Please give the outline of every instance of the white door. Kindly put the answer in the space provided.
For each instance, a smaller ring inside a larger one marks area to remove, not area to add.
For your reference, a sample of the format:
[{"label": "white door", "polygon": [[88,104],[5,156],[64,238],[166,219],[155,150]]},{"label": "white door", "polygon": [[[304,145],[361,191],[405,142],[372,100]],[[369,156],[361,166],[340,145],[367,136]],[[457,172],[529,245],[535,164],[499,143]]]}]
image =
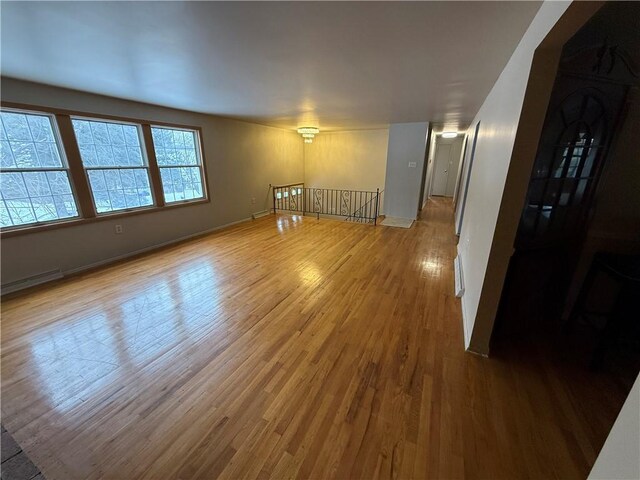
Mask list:
[{"label": "white door", "polygon": [[431,194],[438,196],[445,196],[447,193],[447,189],[451,152],[452,145],[449,143],[446,144],[442,143],[437,146],[435,158],[435,166],[433,178],[433,186]]},{"label": "white door", "polygon": [[458,175],[459,162],[459,158],[461,153],[459,148],[456,148],[463,142],[457,142],[452,144],[452,148],[450,154],[449,167],[447,173],[448,177],[445,196],[449,197],[453,197],[455,192],[455,188]]}]

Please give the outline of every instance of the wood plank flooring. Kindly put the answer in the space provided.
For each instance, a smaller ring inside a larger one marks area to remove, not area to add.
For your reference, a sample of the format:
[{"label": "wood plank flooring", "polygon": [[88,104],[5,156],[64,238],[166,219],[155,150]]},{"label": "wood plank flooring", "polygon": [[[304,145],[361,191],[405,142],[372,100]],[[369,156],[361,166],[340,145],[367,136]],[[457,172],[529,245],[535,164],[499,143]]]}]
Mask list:
[{"label": "wood plank flooring", "polygon": [[459,300],[453,296],[452,263],[455,251],[451,205],[443,200],[433,202],[410,230],[274,215],[6,300],[2,303],[2,422],[49,480],[91,479],[292,478],[459,478],[560,479],[585,478],[625,397],[609,378],[557,363],[534,351],[487,359],[464,353]]}]

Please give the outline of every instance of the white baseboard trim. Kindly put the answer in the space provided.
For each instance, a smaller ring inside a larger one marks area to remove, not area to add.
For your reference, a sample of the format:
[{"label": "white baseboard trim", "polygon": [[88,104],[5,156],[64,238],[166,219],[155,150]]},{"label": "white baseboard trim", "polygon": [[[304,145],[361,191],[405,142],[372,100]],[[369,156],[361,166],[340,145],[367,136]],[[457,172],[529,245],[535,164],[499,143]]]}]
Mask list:
[{"label": "white baseboard trim", "polygon": [[[16,292],[27,288],[46,283],[54,280],[58,280],[67,276],[78,274],[84,271],[89,270],[103,266],[167,246],[224,229],[231,226],[252,220],[252,217],[247,217],[239,220],[198,232],[180,237],[164,242],[152,245],[123,254],[107,258],[102,260],[78,267],[66,270],[56,270],[24,279],[15,281],[1,286],[2,294],[6,294]],[[55,276],[47,274],[55,272]]]}]

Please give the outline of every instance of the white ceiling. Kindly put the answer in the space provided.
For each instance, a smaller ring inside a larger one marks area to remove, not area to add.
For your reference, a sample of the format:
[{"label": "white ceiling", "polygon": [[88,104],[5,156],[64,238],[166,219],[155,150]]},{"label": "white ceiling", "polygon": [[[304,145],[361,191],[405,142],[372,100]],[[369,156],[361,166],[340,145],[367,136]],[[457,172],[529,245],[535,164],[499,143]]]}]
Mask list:
[{"label": "white ceiling", "polygon": [[1,70],[2,75],[160,105],[251,120],[292,129],[303,124],[316,124],[323,130],[381,127],[394,122],[430,121],[464,128],[473,118],[538,9],[541,2],[483,2],[59,2],[2,2]]}]

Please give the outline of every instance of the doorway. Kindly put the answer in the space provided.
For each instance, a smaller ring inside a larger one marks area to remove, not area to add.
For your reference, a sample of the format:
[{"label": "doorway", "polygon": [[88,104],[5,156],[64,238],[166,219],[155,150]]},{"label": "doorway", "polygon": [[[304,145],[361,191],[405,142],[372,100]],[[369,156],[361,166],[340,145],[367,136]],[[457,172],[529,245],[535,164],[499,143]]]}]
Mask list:
[{"label": "doorway", "polygon": [[[562,341],[563,350],[578,337],[563,336],[563,326],[567,325],[588,270],[600,256],[625,255],[631,258],[640,254],[640,170],[638,166],[640,151],[636,138],[640,117],[639,77],[636,65],[640,65],[640,35],[633,22],[640,14],[640,5],[615,1],[603,7],[564,47],[541,134],[502,294],[492,346],[515,341],[533,340],[539,345]],[[589,292],[591,299],[601,304],[605,328],[617,312],[605,305],[604,290],[597,288]],[[604,330],[588,325],[594,344]],[[586,352],[593,352],[593,347],[585,347]]]},{"label": "doorway", "polygon": [[454,138],[444,138],[438,134],[436,141],[436,146],[434,164],[434,170],[431,189],[431,195],[436,196],[453,197],[454,195],[462,151],[463,139],[460,135]]},{"label": "doorway", "polygon": [[430,172],[430,160],[433,148],[435,148],[433,140],[433,128],[430,123],[427,133],[425,155],[423,164],[423,168],[421,176],[421,182],[418,206],[417,211],[418,216],[426,203],[426,198],[429,196],[427,179]]}]

